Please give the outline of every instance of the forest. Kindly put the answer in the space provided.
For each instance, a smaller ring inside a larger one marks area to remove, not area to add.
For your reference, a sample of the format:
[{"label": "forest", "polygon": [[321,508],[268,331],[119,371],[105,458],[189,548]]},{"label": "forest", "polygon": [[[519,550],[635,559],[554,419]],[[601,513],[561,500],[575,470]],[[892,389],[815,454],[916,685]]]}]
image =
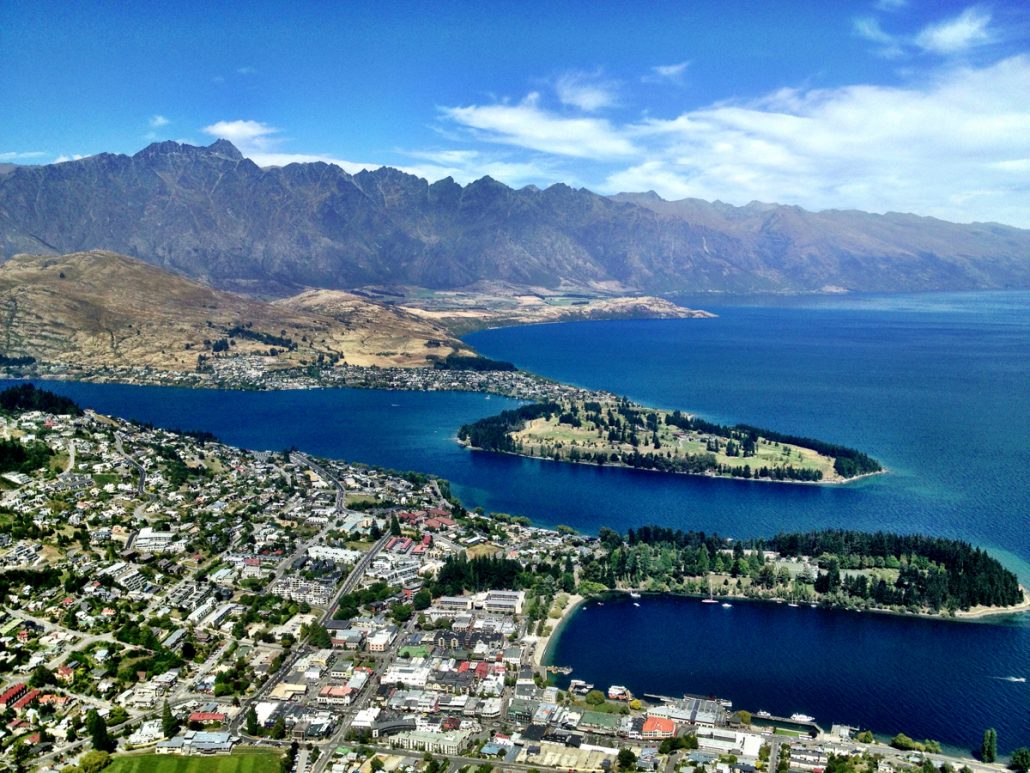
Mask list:
[{"label": "forest", "polygon": [[0,392],[0,410],[9,413],[33,411],[40,411],[57,415],[67,415],[78,416],[82,415],[82,410],[73,400],[36,387],[30,383],[25,383],[16,386],[10,387]]},{"label": "forest", "polygon": [[[1024,600],[1016,576],[984,551],[965,542],[925,536],[833,530],[779,535],[770,539],[732,542],[705,532],[675,530],[657,526],[643,526],[622,536],[609,529],[601,529],[599,542],[602,549],[584,564],[580,579],[610,587],[642,587],[653,580],[672,585],[713,571],[748,580],[755,590],[775,590],[778,595],[793,595],[799,583],[809,588],[806,594],[836,604],[864,603],[880,607],[938,611],[964,609],[976,606],[1011,606]],[[777,567],[763,552],[773,551],[784,557],[812,556],[816,561],[819,571],[811,575],[794,575],[782,564]]]},{"label": "forest", "polygon": [[36,441],[28,444],[24,444],[17,440],[0,439],[0,473],[13,472],[27,473],[46,465],[53,453],[45,443]]},{"label": "forest", "polygon": [[506,410],[495,416],[485,418],[470,424],[463,425],[458,432],[458,437],[461,441],[469,443],[472,447],[488,451],[516,452],[516,445],[509,433],[520,430],[528,422],[541,417],[548,418],[560,410],[558,404],[551,402],[530,404],[514,409]]},{"label": "forest", "polygon": [[477,356],[470,356],[451,354],[443,359],[437,359],[433,365],[435,369],[440,370],[500,371],[516,371],[514,363]]}]

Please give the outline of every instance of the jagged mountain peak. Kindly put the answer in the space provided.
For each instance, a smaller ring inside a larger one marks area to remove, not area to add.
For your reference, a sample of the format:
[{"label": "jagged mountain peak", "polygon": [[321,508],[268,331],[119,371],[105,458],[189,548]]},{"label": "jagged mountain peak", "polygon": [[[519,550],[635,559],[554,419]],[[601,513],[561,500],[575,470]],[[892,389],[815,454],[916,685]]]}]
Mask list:
[{"label": "jagged mountain peak", "polygon": [[20,167],[0,177],[0,258],[21,252],[63,253],[100,248],[128,254],[223,287],[283,295],[304,286],[335,289],[402,284],[449,290],[484,280],[555,287],[607,285],[642,291],[808,292],[830,285],[868,292],[1030,287],[1030,232],[999,225],[958,225],[928,218],[843,211],[814,212],[757,201],[742,207],[691,199],[667,202],[653,191],[602,196],[558,182],[543,191],[529,186],[516,190],[487,175],[463,187],[449,177],[432,183],[388,166],[351,175],[331,163],[301,163],[261,170],[224,139],[205,147],[173,142],[154,143],[133,156],[105,154],[57,165]]}]

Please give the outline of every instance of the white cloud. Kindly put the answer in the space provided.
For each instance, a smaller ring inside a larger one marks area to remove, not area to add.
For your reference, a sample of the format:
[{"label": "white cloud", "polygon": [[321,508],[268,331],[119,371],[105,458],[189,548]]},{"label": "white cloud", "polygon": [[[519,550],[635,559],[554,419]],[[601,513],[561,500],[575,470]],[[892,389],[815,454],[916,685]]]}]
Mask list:
[{"label": "white cloud", "polygon": [[405,165],[399,169],[431,181],[451,177],[460,184],[466,184],[488,175],[513,187],[521,187],[528,184],[536,184],[546,180],[560,180],[571,185],[581,184],[574,173],[560,167],[552,159],[535,157],[528,159],[519,159],[503,154],[486,153],[476,150],[463,149],[455,150],[412,151],[407,154],[417,160],[413,165]]},{"label": "white cloud", "polygon": [[48,153],[41,151],[29,151],[25,152],[11,151],[6,152],[0,152],[0,162],[16,163],[22,161],[29,161],[49,155]]},{"label": "white cloud", "polygon": [[251,66],[243,66],[236,69],[236,73],[242,75],[251,75],[256,74],[257,70]]},{"label": "white cloud", "polygon": [[55,158],[54,163],[61,163],[70,161],[81,160],[87,156],[80,154],[61,154]]},{"label": "white cloud", "polygon": [[164,116],[158,114],[151,116],[148,122],[151,129],[158,129],[167,126],[170,122],[170,120]]},{"label": "white cloud", "polygon": [[970,7],[954,18],[930,25],[922,30],[915,38],[915,43],[924,50],[939,54],[952,54],[961,52],[973,47],[991,42],[992,37],[988,28],[991,21],[990,11],[977,7]]},{"label": "white cloud", "polygon": [[232,121],[219,121],[203,128],[203,132],[211,136],[230,141],[246,154],[248,150],[266,151],[280,141],[275,136],[281,130],[258,121],[250,120],[236,120]]},{"label": "white cloud", "polygon": [[477,137],[486,141],[511,145],[557,155],[586,158],[631,156],[637,151],[630,140],[614,131],[607,120],[587,117],[566,117],[553,114],[539,107],[539,94],[532,93],[520,103],[513,105],[501,103],[491,105],[442,108],[443,117],[471,131]]},{"label": "white cloud", "polygon": [[322,162],[339,166],[348,172],[355,173],[364,169],[374,169],[383,165],[375,163],[361,163],[337,158],[327,154],[294,153],[282,152],[278,149],[285,140],[280,129],[259,121],[249,120],[235,120],[233,121],[219,121],[203,128],[202,131],[210,136],[228,140],[245,156],[261,167],[285,166],[291,163],[303,163]]},{"label": "white cloud", "polygon": [[559,99],[563,104],[574,107],[587,112],[594,112],[614,105],[616,101],[615,90],[615,84],[599,80],[599,72],[594,74],[577,72],[563,74],[555,83],[555,90]]},{"label": "white cloud", "polygon": [[990,26],[992,18],[990,12],[978,6],[971,6],[955,17],[930,24],[914,34],[897,34],[885,31],[876,17],[860,17],[853,20],[852,27],[856,35],[875,44],[877,53],[888,58],[897,58],[903,55],[920,52],[944,56],[954,56],[962,54],[975,47],[995,42],[996,36]]},{"label": "white cloud", "polygon": [[647,76],[645,76],[645,80],[654,81],[664,80],[669,81],[679,81],[685,73],[690,64],[689,60],[666,65],[659,65],[651,68],[651,73]]},{"label": "white cloud", "polygon": [[892,11],[897,11],[908,6],[908,0],[878,0],[874,6],[879,10],[891,12]]},{"label": "white cloud", "polygon": [[[1030,194],[1023,174],[1030,152],[1030,56],[1016,56],[987,67],[948,67],[925,80],[902,87],[860,85],[831,89],[784,89],[755,100],[718,103],[668,119],[652,118],[632,123],[615,124],[591,117],[570,118],[542,108],[533,96],[516,105],[498,104],[443,109],[442,116],[482,140],[515,148],[510,163],[523,163],[521,182],[545,183],[562,179],[560,164],[571,158],[586,185],[602,193],[654,189],[667,198],[696,197],[742,204],[755,199],[802,205],[808,209],[854,208],[872,211],[912,211],[958,221],[995,220],[1030,227]],[[455,157],[438,166],[463,168],[477,163],[476,158]],[[524,177],[536,171],[543,173],[538,179]]]}]

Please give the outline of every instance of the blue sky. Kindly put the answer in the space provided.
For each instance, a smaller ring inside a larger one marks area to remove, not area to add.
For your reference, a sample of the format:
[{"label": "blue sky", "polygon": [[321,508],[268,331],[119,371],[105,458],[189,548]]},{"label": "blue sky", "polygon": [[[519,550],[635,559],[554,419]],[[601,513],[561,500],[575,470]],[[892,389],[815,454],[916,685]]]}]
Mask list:
[{"label": "blue sky", "polygon": [[448,175],[464,183],[488,174],[513,186],[565,182],[604,193],[653,189],[667,198],[695,197],[741,204],[758,200],[825,208],[908,211],[960,221],[990,220],[1030,227],[1030,13],[1022,4],[875,0],[860,2],[426,2],[212,3],[0,2],[0,162],[47,163],[102,152],[134,153],[153,140],[172,139],[203,145],[224,136],[262,166],[323,158],[352,171],[386,164],[435,180]]}]

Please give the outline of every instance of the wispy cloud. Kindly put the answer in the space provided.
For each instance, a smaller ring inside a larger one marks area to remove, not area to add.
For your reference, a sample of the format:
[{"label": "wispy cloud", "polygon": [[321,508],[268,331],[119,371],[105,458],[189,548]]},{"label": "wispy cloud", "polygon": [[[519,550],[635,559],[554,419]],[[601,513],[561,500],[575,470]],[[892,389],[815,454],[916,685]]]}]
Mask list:
[{"label": "wispy cloud", "polygon": [[928,53],[941,56],[955,56],[995,41],[996,36],[991,27],[992,16],[989,10],[979,6],[971,6],[957,16],[930,24],[912,34],[893,33],[886,31],[877,17],[860,17],[853,20],[852,29],[857,36],[875,44],[877,53],[888,58],[897,58],[907,53]]},{"label": "wispy cloud", "polygon": [[611,106],[616,103],[616,84],[604,80],[599,73],[570,72],[560,76],[555,83],[555,90],[559,99],[563,104],[574,107],[587,112],[594,112]]},{"label": "wispy cloud", "polygon": [[62,163],[70,161],[81,160],[87,156],[80,154],[61,154],[55,158],[53,163]]},{"label": "wispy cloud", "polygon": [[10,151],[6,152],[0,152],[0,162],[16,163],[23,161],[30,161],[51,155],[43,151]]},{"label": "wispy cloud", "polygon": [[667,82],[674,83],[681,82],[690,64],[689,60],[676,63],[656,66],[652,67],[648,74],[642,78],[643,81],[652,83],[663,82]]},{"label": "wispy cloud", "polygon": [[151,129],[158,129],[167,126],[171,121],[163,115],[155,114],[147,121]]},{"label": "wispy cloud", "polygon": [[284,152],[279,147],[288,140],[282,135],[282,130],[259,121],[242,120],[220,121],[203,128],[203,132],[210,136],[230,141],[244,155],[262,167],[285,166],[292,163],[307,163],[320,162],[337,165],[349,172],[378,168],[382,164],[354,162],[337,158],[329,154],[295,153]]},{"label": "wispy cloud", "polygon": [[257,73],[256,67],[248,66],[243,66],[236,69],[236,73],[242,75],[252,75]]},{"label": "wispy cloud", "polygon": [[[783,89],[754,100],[722,102],[666,119],[655,118],[619,124],[587,116],[575,118],[542,107],[533,95],[519,103],[444,108],[443,119],[467,131],[469,138],[509,147],[514,159],[548,173],[538,183],[562,179],[553,175],[570,157],[587,185],[603,193],[654,189],[664,196],[719,199],[742,204],[754,199],[798,204],[812,209],[839,208],[913,211],[961,221],[992,220],[1030,226],[1030,196],[1023,171],[1030,156],[1030,110],[1023,95],[1030,93],[1030,56],[1016,56],[985,67],[950,67],[903,88],[862,84],[833,89]],[[466,166],[457,157],[453,166]]]},{"label": "wispy cloud", "polygon": [[280,141],[276,136],[281,130],[261,122],[252,120],[238,120],[228,121],[222,120],[201,129],[204,133],[217,138],[229,140],[242,151],[253,150],[267,151]]},{"label": "wispy cloud", "polygon": [[915,43],[924,50],[940,54],[952,54],[962,52],[974,47],[991,42],[992,36],[989,27],[991,20],[991,12],[979,7],[971,7],[962,12],[958,17],[927,26],[915,37]]},{"label": "wispy cloud", "polygon": [[441,113],[448,120],[472,132],[477,138],[490,142],[512,145],[551,154],[586,158],[630,156],[637,152],[631,141],[614,130],[607,120],[591,117],[567,117],[554,114],[540,107],[539,93],[532,93],[517,104],[498,103],[486,105],[442,108]]}]

